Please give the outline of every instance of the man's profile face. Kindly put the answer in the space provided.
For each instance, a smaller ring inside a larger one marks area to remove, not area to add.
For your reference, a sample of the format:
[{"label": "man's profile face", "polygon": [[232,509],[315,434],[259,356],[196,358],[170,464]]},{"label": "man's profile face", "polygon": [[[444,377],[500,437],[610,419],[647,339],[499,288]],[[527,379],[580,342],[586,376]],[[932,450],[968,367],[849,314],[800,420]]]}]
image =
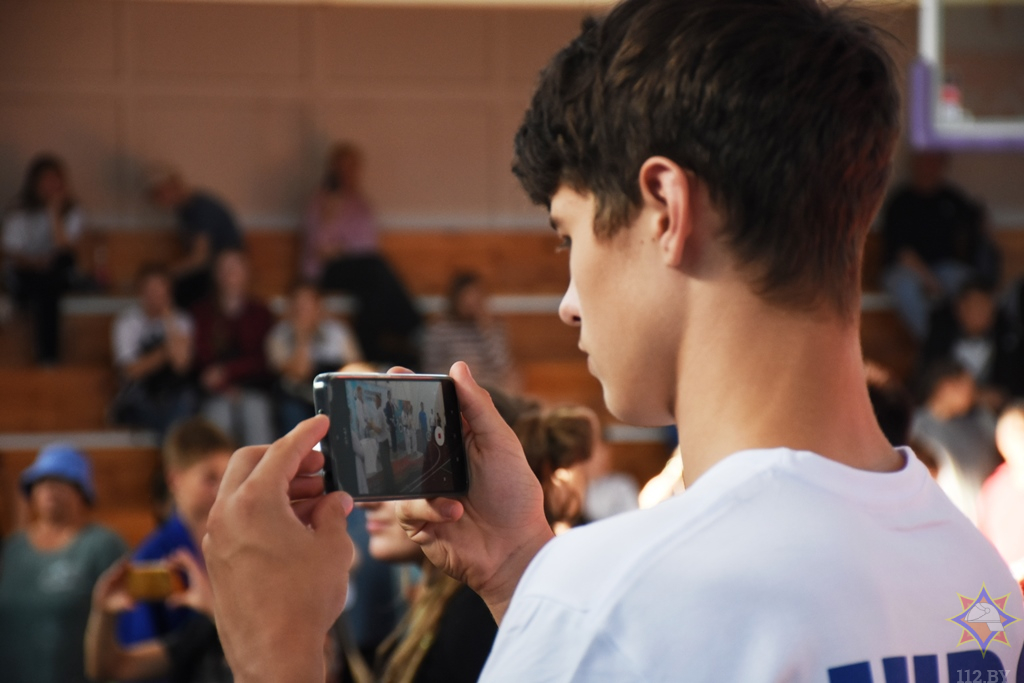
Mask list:
[{"label": "man's profile face", "polygon": [[651,291],[657,276],[648,255],[652,250],[640,247],[641,230],[636,223],[624,228],[611,237],[598,240],[594,232],[595,200],[591,193],[582,194],[563,185],[551,199],[550,217],[563,246],[569,246],[570,283],[559,307],[559,315],[563,322],[580,329],[579,348],[588,355],[588,370],[601,382],[606,405],[615,417],[634,424],[663,424],[665,407],[654,409],[650,393],[652,373],[661,371],[651,363],[652,359],[671,357],[674,352],[667,352],[658,345],[666,340],[674,344],[669,335],[662,334],[661,322],[665,317],[665,302]]}]

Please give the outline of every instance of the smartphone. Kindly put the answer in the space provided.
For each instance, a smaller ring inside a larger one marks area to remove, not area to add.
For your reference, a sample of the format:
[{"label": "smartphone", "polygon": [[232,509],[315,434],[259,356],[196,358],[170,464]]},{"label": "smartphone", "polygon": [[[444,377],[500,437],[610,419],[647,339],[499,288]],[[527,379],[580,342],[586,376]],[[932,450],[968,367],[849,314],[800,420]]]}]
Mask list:
[{"label": "smartphone", "polygon": [[321,446],[325,461],[325,487],[327,491],[344,490],[358,500],[383,500],[461,495],[468,491],[468,463],[464,447],[461,414],[453,381],[446,375],[399,375],[324,373],[314,379],[313,392],[316,413],[328,415],[331,421],[329,431]]},{"label": "smartphone", "polygon": [[129,565],[125,580],[126,589],[133,600],[147,602],[162,601],[171,595],[184,590],[184,583],[179,573],[160,561],[150,563],[133,563]]}]

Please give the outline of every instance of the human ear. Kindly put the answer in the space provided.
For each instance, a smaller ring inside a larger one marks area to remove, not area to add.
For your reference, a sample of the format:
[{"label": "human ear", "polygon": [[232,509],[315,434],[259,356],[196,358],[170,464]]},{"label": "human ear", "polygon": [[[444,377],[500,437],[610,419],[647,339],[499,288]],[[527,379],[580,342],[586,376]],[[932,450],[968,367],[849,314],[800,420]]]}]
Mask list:
[{"label": "human ear", "polygon": [[674,267],[682,265],[685,248],[693,231],[692,208],[692,186],[690,176],[676,163],[665,157],[655,156],[646,160],[640,169],[639,178],[643,209],[651,212],[655,220],[653,226],[654,236],[665,264]]}]

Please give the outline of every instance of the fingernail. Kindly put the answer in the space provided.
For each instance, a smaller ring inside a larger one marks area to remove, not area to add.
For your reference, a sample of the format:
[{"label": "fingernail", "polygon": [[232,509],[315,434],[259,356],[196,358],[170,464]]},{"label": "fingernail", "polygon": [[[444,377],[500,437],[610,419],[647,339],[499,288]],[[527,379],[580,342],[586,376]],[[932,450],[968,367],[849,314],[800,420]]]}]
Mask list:
[{"label": "fingernail", "polygon": [[451,502],[447,502],[442,504],[440,511],[441,514],[444,518],[449,519],[453,518],[455,513],[455,503]]}]

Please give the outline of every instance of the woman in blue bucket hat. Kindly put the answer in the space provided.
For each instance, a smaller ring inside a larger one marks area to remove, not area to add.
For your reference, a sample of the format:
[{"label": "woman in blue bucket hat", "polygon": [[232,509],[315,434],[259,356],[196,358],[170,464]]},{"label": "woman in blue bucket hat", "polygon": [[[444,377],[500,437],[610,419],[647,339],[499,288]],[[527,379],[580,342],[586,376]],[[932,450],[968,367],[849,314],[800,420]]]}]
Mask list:
[{"label": "woman in blue bucket hat", "polygon": [[92,588],[99,575],[127,551],[125,544],[113,531],[90,522],[91,510],[96,498],[91,465],[83,453],[68,444],[52,444],[42,449],[33,463],[19,477],[20,488],[28,503],[29,516],[27,525],[7,538],[0,547],[0,676],[5,680],[45,683],[86,682],[83,660],[83,638],[90,607]]}]

